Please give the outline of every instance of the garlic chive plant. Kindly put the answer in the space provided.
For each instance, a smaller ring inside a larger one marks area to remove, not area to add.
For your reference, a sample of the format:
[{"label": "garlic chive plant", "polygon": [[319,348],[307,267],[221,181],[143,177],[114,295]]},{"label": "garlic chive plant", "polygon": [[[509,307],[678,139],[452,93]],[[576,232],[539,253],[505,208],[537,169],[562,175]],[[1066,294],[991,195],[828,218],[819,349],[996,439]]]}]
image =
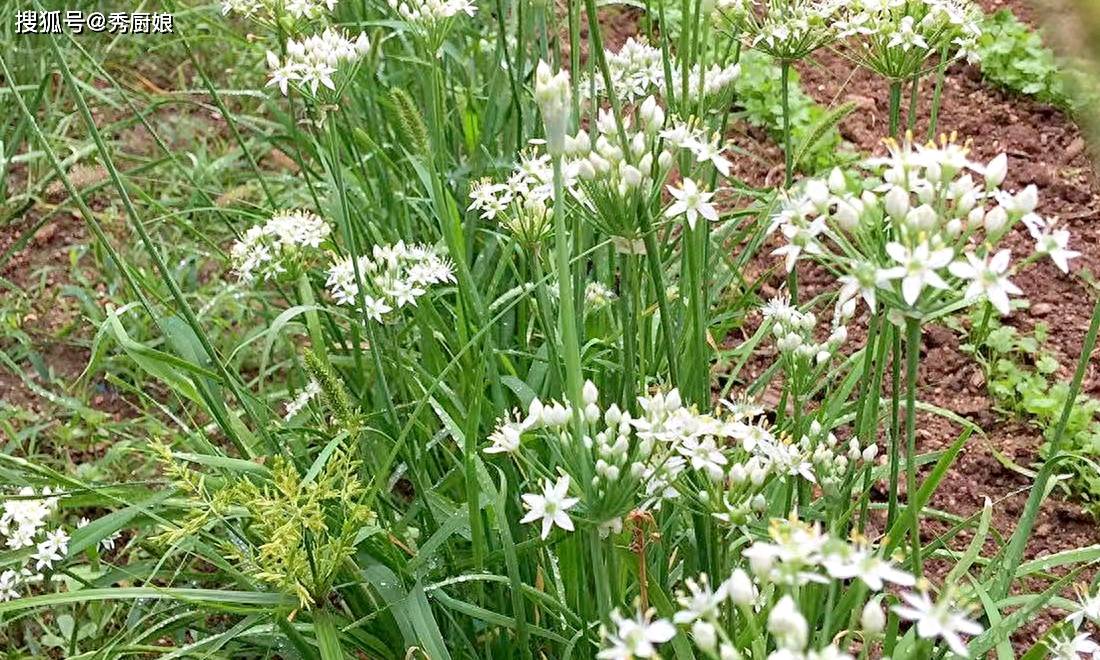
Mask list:
[{"label": "garlic chive plant", "polygon": [[786,160],[785,184],[788,188],[794,180],[794,150],[791,140],[791,120],[789,103],[791,66],[821,48],[832,44],[839,36],[838,21],[846,3],[836,0],[769,0],[761,5],[753,0],[718,0],[719,13],[735,36],[739,37],[747,46],[772,56],[779,62],[781,69],[781,99],[783,114],[784,151]]},{"label": "garlic chive plant", "polygon": [[834,23],[839,36],[847,42],[844,52],[861,65],[887,79],[890,84],[890,136],[899,137],[903,84],[912,84],[909,113],[909,130],[913,129],[920,79],[929,72],[930,60],[935,57],[939,58],[929,129],[929,140],[934,136],[946,66],[953,60],[973,53],[980,33],[979,22],[981,11],[969,0],[854,0],[845,4],[844,14]]}]

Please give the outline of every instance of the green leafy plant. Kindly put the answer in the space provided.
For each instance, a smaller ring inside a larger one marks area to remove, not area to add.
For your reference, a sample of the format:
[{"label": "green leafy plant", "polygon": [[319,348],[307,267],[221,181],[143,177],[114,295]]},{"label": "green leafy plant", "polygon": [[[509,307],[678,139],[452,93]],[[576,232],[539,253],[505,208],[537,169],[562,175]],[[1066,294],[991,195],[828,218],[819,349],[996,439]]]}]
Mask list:
[{"label": "green leafy plant", "polygon": [[[823,171],[841,163],[854,160],[856,156],[841,149],[843,142],[834,122],[826,125],[821,133],[814,132],[828,119],[830,111],[816,102],[801,89],[798,72],[790,71],[789,108],[793,145],[807,145],[809,149],[802,154],[795,166],[811,173]],[[779,66],[772,57],[754,50],[744,50],[741,55],[741,75],[734,83],[734,101],[742,110],[745,120],[752,125],[766,129],[771,137],[778,140],[783,136],[784,117],[781,96],[781,72]]]},{"label": "green leafy plant", "polygon": [[[962,347],[975,356],[984,369],[988,388],[996,406],[1006,413],[1029,420],[1040,429],[1047,441],[1042,450],[1046,451],[1071,391],[1069,384],[1058,380],[1056,376],[1061,366],[1055,356],[1045,348],[1050,328],[1044,323],[1037,323],[1030,334],[991,318],[984,318],[985,333],[979,330],[983,325],[980,312],[975,312],[969,342]],[[1080,394],[1068,418],[1064,432],[1067,439],[1066,450],[1075,457],[1063,464],[1072,476],[1065,484],[1069,493],[1085,502],[1095,514],[1100,515],[1100,445],[1100,400]]]},{"label": "green leafy plant", "polygon": [[1060,59],[1053,50],[1046,46],[1041,35],[1019,19],[1008,9],[1002,9],[991,15],[986,16],[982,24],[982,35],[977,42],[976,53],[984,77],[999,86],[1070,111],[1082,110],[1099,97],[1096,82],[1086,78],[1073,63]]}]

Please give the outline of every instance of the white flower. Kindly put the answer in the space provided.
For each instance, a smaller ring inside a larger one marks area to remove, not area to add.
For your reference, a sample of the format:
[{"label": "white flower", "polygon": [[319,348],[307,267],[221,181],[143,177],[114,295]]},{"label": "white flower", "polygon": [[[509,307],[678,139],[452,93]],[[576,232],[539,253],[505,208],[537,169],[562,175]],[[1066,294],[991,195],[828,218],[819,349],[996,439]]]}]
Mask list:
[{"label": "white flower", "polygon": [[665,216],[671,218],[684,215],[690,228],[694,228],[699,217],[712,221],[717,221],[719,216],[714,206],[708,202],[714,193],[701,191],[693,180],[686,177],[681,183],[680,189],[669,185],[667,189],[676,201],[667,209]]},{"label": "white flower", "polygon": [[964,253],[967,261],[955,261],[949,265],[950,272],[958,278],[972,280],[964,295],[969,300],[984,294],[992,305],[1003,315],[1010,312],[1008,295],[1019,295],[1023,293],[1006,275],[1011,254],[1007,248],[999,251],[990,259],[979,258],[971,252]]},{"label": "white flower", "polygon": [[100,540],[99,547],[102,552],[108,552],[114,549],[117,541],[121,536],[121,530],[117,530]]},{"label": "white flower", "polygon": [[890,563],[880,558],[865,548],[858,548],[845,553],[833,553],[824,557],[822,564],[831,577],[838,579],[847,579],[858,578],[874,591],[881,591],[884,587],[884,582],[889,582],[903,586],[913,586],[916,580],[911,574],[896,568]]},{"label": "white flower", "polygon": [[724,472],[722,466],[726,465],[728,461],[725,455],[719,450],[713,437],[709,436],[701,439],[693,437],[686,438],[677,448],[680,454],[689,460],[693,469],[706,472],[712,479],[716,480],[720,479]]},{"label": "white flower", "polygon": [[546,539],[555,524],[566,531],[574,531],[574,524],[566,512],[578,503],[579,499],[567,497],[571,478],[567,475],[563,475],[554,485],[548,480],[544,480],[542,495],[532,494],[522,494],[522,500],[529,511],[519,522],[528,523],[541,519],[542,523],[541,538]]},{"label": "white flower", "polygon": [[11,569],[0,572],[0,602],[17,599],[21,596],[18,590],[21,581],[17,572]]},{"label": "white flower", "polygon": [[1080,627],[1086,619],[1096,623],[1100,623],[1100,593],[1091,597],[1083,597],[1078,608],[1069,615],[1066,620],[1072,623],[1075,629]]},{"label": "white flower", "polygon": [[633,660],[637,658],[657,658],[656,645],[667,642],[675,636],[677,630],[665,619],[650,620],[649,613],[641,614],[635,619],[624,618],[615,610],[610,616],[616,629],[614,633],[605,632],[605,645],[596,656],[602,660]]},{"label": "white flower", "polygon": [[35,561],[36,570],[51,569],[55,563],[63,560],[67,554],[68,550],[69,535],[63,530],[59,529],[46,533],[46,539],[37,544],[36,552],[32,557]]},{"label": "white flower", "polygon": [[1058,268],[1064,273],[1069,273],[1069,260],[1080,256],[1080,252],[1068,249],[1069,231],[1062,229],[1045,232],[1036,238],[1036,252],[1048,255]]},{"label": "white flower", "polygon": [[377,298],[365,294],[363,302],[364,311],[368,318],[377,322],[382,322],[384,317],[389,312],[395,309],[382,298]]},{"label": "white flower", "polygon": [[947,247],[931,250],[927,242],[922,242],[915,248],[909,249],[896,242],[886,244],[886,250],[889,256],[901,265],[881,271],[881,277],[888,280],[902,279],[902,290],[903,298],[907,304],[912,306],[917,302],[924,287],[929,286],[940,289],[947,289],[948,285],[936,271],[948,265],[953,257],[953,250]]},{"label": "white flower", "polygon": [[1100,657],[1100,646],[1094,641],[1088,633],[1079,633],[1072,638],[1057,640],[1050,648],[1050,660],[1080,660],[1080,655],[1087,655],[1094,659]]},{"label": "white flower", "polygon": [[967,647],[959,633],[970,635],[978,635],[984,630],[981,626],[958,612],[951,610],[947,602],[933,603],[926,592],[918,593],[905,592],[900,595],[907,605],[896,605],[891,609],[901,618],[916,622],[917,635],[924,639],[942,638],[956,655],[968,657]]},{"label": "white flower", "polygon": [[705,574],[700,576],[700,581],[689,578],[684,582],[688,592],[681,592],[676,599],[682,609],[674,614],[673,622],[680,625],[690,624],[700,619],[708,620],[715,619],[719,614],[718,609],[726,598],[725,584],[719,585],[718,590],[712,590]]},{"label": "white flower", "polygon": [[523,433],[528,426],[525,422],[506,417],[498,425],[490,435],[489,439],[492,444],[482,451],[489,454],[500,453],[515,453],[519,449]]}]

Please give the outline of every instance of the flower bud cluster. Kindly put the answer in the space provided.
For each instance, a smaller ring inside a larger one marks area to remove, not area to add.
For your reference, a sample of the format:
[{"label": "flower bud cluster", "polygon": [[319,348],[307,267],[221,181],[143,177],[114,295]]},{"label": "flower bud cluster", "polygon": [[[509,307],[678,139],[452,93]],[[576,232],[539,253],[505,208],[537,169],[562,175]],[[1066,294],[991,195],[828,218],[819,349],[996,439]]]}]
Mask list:
[{"label": "flower bud cluster", "polygon": [[809,452],[814,474],[825,495],[837,494],[839,487],[857,471],[874,462],[878,452],[877,444],[871,443],[862,448],[857,437],[850,438],[847,443],[841,443],[833,433],[823,429],[818,421],[814,420],[810,426],[808,434],[799,442]]},{"label": "flower bud cluster", "polygon": [[803,182],[774,219],[771,230],[780,229],[788,242],[772,253],[785,256],[788,271],[803,255],[828,265],[831,270],[842,273],[839,306],[843,307],[860,295],[873,311],[879,299],[885,299],[893,310],[926,314],[960,299],[971,302],[983,297],[1004,315],[1010,311],[1009,296],[1022,293],[1009,278],[1012,272],[1010,250],[997,248],[1014,224],[1021,221],[1036,240],[1036,256],[1049,256],[1060,270],[1068,271],[1068,260],[1079,255],[1068,247],[1069,234],[1035,212],[1039,199],[1034,185],[1013,193],[1001,188],[1007,173],[1007,159],[1003,154],[984,164],[969,160],[969,148],[945,137],[939,144],[915,145],[908,139],[901,143],[888,141],[888,156],[869,159],[863,165],[873,176],[863,181],[835,169],[826,180],[816,179]]},{"label": "flower bud cluster", "polygon": [[673,163],[673,153],[669,149],[658,146],[660,133],[665,121],[665,112],[653,96],[649,96],[630,114],[626,114],[622,119],[626,140],[625,151],[614,115],[609,110],[599,110],[595,124],[597,132],[594,137],[584,130],[566,138],[565,151],[575,162],[578,175],[586,182],[599,181],[622,198],[638,188],[651,189],[655,171],[660,177],[667,172]]},{"label": "flower bud cluster", "polygon": [[718,10],[730,27],[737,32],[748,46],[782,60],[792,61],[801,59],[818,49],[833,42],[838,36],[835,24],[845,4],[839,0],[792,0],[782,3],[765,3],[761,11],[760,5],[752,0],[718,0]]},{"label": "flower bud cluster", "polygon": [[[631,36],[617,52],[606,50],[605,55],[612,86],[620,100],[631,102],[656,94],[667,94],[670,88],[675,95],[683,94],[683,71],[681,62],[673,58],[670,62],[670,78],[666,76],[661,50]],[[739,64],[725,65],[714,64],[702,72],[699,63],[689,69],[687,94],[693,103],[716,97],[730,87],[740,74]],[[587,97],[594,89],[597,98],[607,97],[606,83],[603,76],[598,73],[591,78],[582,80],[578,90]]]},{"label": "flower bud cluster", "polygon": [[339,0],[222,0],[221,5],[222,15],[228,15],[232,14],[268,22],[273,22],[284,15],[297,19],[312,20],[334,11]]},{"label": "flower bud cluster", "polygon": [[230,253],[233,268],[242,282],[249,283],[257,279],[270,280],[288,272],[294,273],[320,251],[320,247],[330,234],[330,226],[320,217],[307,211],[283,211],[275,214],[262,225],[257,225],[248,229],[243,237],[232,246]]},{"label": "flower bud cluster", "polygon": [[[406,245],[402,240],[396,244],[387,246],[375,246],[371,256],[361,255],[355,264],[349,256],[338,260],[331,265],[326,285],[336,302],[341,305],[364,306],[363,312],[372,320],[382,322],[391,311],[414,304],[434,286],[455,281],[451,262],[428,245]],[[361,293],[359,286],[360,280],[365,288]]]},{"label": "flower bud cluster", "polygon": [[423,2],[413,2],[409,0],[387,0],[390,8],[404,20],[410,23],[428,27],[432,27],[446,20],[462,14],[472,17],[477,13],[477,6],[469,0],[427,0]]},{"label": "flower bud cluster", "polygon": [[311,36],[299,41],[291,39],[286,42],[286,56],[282,59],[272,51],[267,51],[267,62],[269,70],[268,86],[277,86],[283,95],[288,95],[291,83],[303,89],[308,88],[311,94],[316,95],[322,86],[335,92],[336,86],[333,78],[341,64],[356,61],[370,49],[370,44],[364,32],[353,39],[341,30],[329,27],[321,34]]},{"label": "flower bud cluster", "polygon": [[851,0],[845,4],[845,10],[835,23],[839,37],[854,40],[853,56],[866,67],[887,78],[897,81],[907,80],[922,71],[927,60],[946,51],[949,57],[973,52],[980,34],[979,21],[982,15],[980,10],[971,0],[922,0],[918,3],[904,0]]},{"label": "flower bud cluster", "polygon": [[771,322],[771,330],[776,342],[777,348],[782,355],[792,357],[797,364],[810,365],[824,364],[835,354],[846,341],[848,336],[846,323],[852,316],[850,307],[838,306],[834,315],[832,329],[828,337],[822,342],[815,341],[814,332],[818,322],[815,314],[811,311],[803,312],[792,306],[787,297],[778,297],[768,301],[763,310],[764,319]]}]

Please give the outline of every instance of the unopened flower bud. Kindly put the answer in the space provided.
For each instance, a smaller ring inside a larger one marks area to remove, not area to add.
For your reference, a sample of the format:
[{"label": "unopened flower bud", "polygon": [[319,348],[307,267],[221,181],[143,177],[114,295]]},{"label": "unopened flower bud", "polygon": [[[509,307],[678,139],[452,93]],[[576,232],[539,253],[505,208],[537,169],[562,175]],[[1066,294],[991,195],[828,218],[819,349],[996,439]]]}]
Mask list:
[{"label": "unopened flower bud", "polygon": [[638,187],[642,180],[642,173],[635,167],[627,164],[624,160],[620,165],[619,171],[622,179],[628,188],[632,189]]},{"label": "unopened flower bud", "polygon": [[1004,208],[1000,206],[996,206],[985,214],[983,221],[986,232],[992,234],[999,233],[1005,226],[1007,222],[1007,214]]},{"label": "unopened flower bud", "polygon": [[828,186],[831,192],[835,194],[839,194],[843,192],[847,189],[847,182],[842,171],[839,167],[834,167],[830,173],[828,180]]},{"label": "unopened flower bud", "polygon": [[692,636],[697,646],[702,650],[708,652],[713,652],[717,644],[717,635],[714,625],[708,622],[700,619],[694,622],[691,630]]},{"label": "unopened flower bud", "polygon": [[598,390],[595,385],[591,380],[586,380],[582,388],[582,401],[586,404],[595,404],[598,400]]},{"label": "unopened flower bud", "polygon": [[1006,154],[1001,153],[990,161],[986,166],[985,171],[985,180],[987,189],[995,188],[1000,186],[1006,178],[1008,162]]},{"label": "unopened flower bud", "polygon": [[1014,210],[1018,213],[1022,215],[1033,212],[1038,204],[1038,193],[1036,185],[1032,184],[1027,186],[1024,190],[1018,193],[1014,198]]},{"label": "unopened flower bud", "polygon": [[900,220],[906,217],[910,208],[910,201],[908,192],[901,187],[895,186],[885,195],[885,208],[887,213],[896,220]]},{"label": "unopened flower bud", "polygon": [[858,226],[859,218],[859,214],[856,208],[846,201],[841,200],[837,205],[833,216],[843,230],[852,231]]},{"label": "unopened flower bud", "polygon": [[747,606],[752,604],[756,597],[756,589],[750,576],[742,569],[739,568],[734,570],[726,584],[727,592],[731,600],[735,605],[742,606]]},{"label": "unopened flower bud", "polygon": [[808,198],[811,202],[819,211],[823,210],[828,206],[830,195],[828,187],[826,183],[819,179],[810,179],[805,186],[805,192]]},{"label": "unopened flower bud", "polygon": [[875,598],[867,602],[862,610],[861,619],[861,626],[864,633],[870,635],[876,635],[880,633],[885,629],[886,623],[886,618],[884,610]]}]

